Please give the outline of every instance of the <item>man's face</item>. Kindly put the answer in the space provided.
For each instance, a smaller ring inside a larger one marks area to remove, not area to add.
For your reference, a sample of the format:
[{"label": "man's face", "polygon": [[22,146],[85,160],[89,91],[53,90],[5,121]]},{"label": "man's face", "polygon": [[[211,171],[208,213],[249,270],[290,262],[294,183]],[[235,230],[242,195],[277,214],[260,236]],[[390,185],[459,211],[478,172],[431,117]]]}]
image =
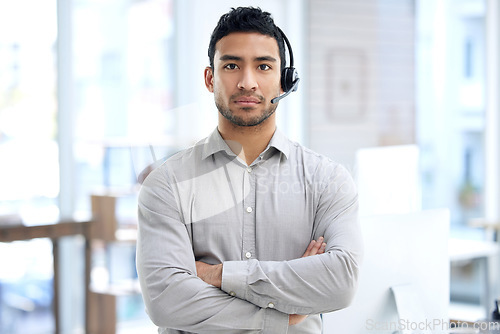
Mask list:
[{"label": "man's face", "polygon": [[217,41],[214,59],[214,68],[205,68],[205,82],[208,90],[214,93],[215,103],[221,115],[236,126],[254,126],[260,124],[273,114],[277,106],[269,101],[281,93],[280,78],[280,59],[277,41],[272,37],[258,33],[239,32],[230,34]]}]

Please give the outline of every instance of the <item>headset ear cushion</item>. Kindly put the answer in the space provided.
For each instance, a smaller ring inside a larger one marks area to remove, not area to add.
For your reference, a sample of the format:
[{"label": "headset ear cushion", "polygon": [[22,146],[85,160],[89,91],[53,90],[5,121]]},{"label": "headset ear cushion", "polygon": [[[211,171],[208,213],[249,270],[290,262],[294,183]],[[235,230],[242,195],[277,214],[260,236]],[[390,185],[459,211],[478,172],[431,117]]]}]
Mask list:
[{"label": "headset ear cushion", "polygon": [[284,92],[288,92],[293,86],[295,80],[296,74],[295,68],[291,67],[287,67],[283,69],[281,79],[281,85]]}]

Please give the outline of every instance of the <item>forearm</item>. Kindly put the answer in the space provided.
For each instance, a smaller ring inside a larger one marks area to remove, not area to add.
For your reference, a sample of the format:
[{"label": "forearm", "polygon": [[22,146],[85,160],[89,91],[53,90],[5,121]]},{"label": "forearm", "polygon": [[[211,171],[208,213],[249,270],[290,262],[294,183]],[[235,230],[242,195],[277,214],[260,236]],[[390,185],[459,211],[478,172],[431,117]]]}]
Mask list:
[{"label": "forearm", "polygon": [[329,252],[325,254],[307,258],[281,262],[260,261],[254,260],[224,262],[222,290],[231,293],[260,307],[268,307],[270,303],[279,311],[290,314],[311,314],[328,312],[344,308],[349,305],[355,292],[358,274],[358,263],[350,254]]},{"label": "forearm", "polygon": [[145,305],[151,320],[159,327],[180,329],[184,331],[193,332],[243,333],[276,333],[286,331],[288,324],[288,315],[272,309],[263,309],[243,300],[232,297],[220,290],[203,282],[194,276],[182,274],[178,272],[174,275],[178,278],[169,280],[159,294],[151,294],[154,290],[146,282],[142,282]]},{"label": "forearm", "polygon": [[[324,255],[326,245],[321,237],[317,242],[313,240],[301,259],[289,261],[260,261],[256,260],[244,261],[227,261],[223,264],[211,265],[198,261],[196,263],[197,275],[207,283],[219,288],[230,295],[243,299],[263,308],[275,308],[283,312],[291,314],[308,314],[328,312],[346,307],[352,299],[356,286],[360,254],[333,247]],[[311,259],[312,256],[318,254],[323,256]]]},{"label": "forearm", "polygon": [[[223,264],[210,265],[201,261],[196,261],[196,268],[197,276],[205,282],[218,288],[221,288],[222,282],[222,272]],[[324,237],[321,237],[317,240],[312,240],[309,244],[306,250],[302,256],[302,258],[319,254],[323,254],[326,248],[326,243],[324,243]]]},{"label": "forearm", "polygon": [[[211,265],[200,261],[196,261],[197,276],[201,278],[205,282],[218,288],[220,288],[222,283],[222,272],[223,264]],[[302,256],[302,258],[319,254],[323,254],[327,244],[323,242],[325,238],[321,237],[317,240],[312,240],[306,250]],[[292,326],[296,325],[300,323],[306,319],[307,315],[294,314],[290,314],[288,320],[288,324]],[[232,291],[228,293],[233,296],[236,294]],[[271,307],[272,304],[268,304],[267,307],[274,308],[274,306]]]}]

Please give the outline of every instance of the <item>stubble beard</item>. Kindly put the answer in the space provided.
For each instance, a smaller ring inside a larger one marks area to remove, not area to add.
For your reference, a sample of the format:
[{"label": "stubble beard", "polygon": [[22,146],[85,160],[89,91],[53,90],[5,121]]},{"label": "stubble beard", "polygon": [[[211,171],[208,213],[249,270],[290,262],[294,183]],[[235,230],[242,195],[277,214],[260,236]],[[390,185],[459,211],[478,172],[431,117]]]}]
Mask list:
[{"label": "stubble beard", "polygon": [[[251,127],[260,125],[274,113],[277,107],[277,104],[272,104],[260,114],[254,117],[246,119],[237,115],[228,107],[223,106],[216,98],[215,104],[220,114],[234,125],[242,127]],[[243,108],[244,111],[248,110],[249,113],[254,108]],[[266,101],[262,98],[260,98],[262,104]],[[230,100],[235,99],[232,96]]]}]

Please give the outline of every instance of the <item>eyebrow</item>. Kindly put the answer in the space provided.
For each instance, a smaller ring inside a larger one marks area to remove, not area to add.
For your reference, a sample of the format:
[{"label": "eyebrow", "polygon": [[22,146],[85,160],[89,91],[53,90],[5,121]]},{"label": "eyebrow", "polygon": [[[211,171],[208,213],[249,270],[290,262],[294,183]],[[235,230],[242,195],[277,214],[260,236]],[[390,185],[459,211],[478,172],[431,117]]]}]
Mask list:
[{"label": "eyebrow", "polygon": [[[231,55],[224,55],[219,58],[222,61],[226,61],[230,60],[237,61],[242,61],[243,59],[242,57]],[[258,57],[254,58],[254,61],[261,62],[259,61],[277,62],[277,59],[273,57],[269,56],[260,56],[262,57]]]},{"label": "eyebrow", "polygon": [[264,57],[259,57],[255,58],[255,61],[264,61],[273,62],[277,62],[277,59],[273,57],[269,56],[262,56]]}]

